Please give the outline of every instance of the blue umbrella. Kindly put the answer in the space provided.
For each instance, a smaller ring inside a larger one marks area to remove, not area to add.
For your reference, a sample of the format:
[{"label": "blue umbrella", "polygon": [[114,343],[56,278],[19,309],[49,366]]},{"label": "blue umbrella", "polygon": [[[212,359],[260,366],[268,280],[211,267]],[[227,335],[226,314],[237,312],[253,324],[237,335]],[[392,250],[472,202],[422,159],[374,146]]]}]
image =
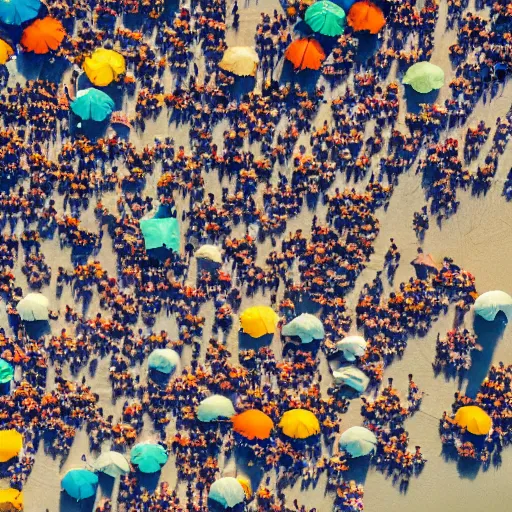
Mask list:
[{"label": "blue umbrella", "polygon": [[177,352],[171,349],[155,349],[150,355],[148,361],[148,367],[166,374],[170,374],[175,372],[180,365],[180,357]]},{"label": "blue umbrella", "polygon": [[81,500],[89,498],[95,495],[98,482],[98,476],[89,470],[83,469],[72,469],[66,474],[62,480],[62,487],[69,495],[77,500]]},{"label": "blue umbrella", "polygon": [[0,0],[0,21],[10,25],[20,25],[26,21],[30,20],[36,17],[40,8],[41,4],[40,0]]},{"label": "blue umbrella", "polygon": [[84,120],[91,120],[99,122],[103,121],[111,115],[115,107],[114,101],[104,92],[94,88],[90,88],[81,90],[77,93],[77,97],[71,104],[71,108],[73,112]]}]

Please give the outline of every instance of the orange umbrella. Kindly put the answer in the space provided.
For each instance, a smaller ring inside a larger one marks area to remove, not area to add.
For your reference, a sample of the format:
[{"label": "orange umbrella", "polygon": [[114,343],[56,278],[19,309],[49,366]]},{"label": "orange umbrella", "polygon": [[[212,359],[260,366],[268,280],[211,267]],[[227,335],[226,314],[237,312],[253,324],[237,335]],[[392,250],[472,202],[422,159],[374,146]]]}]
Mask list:
[{"label": "orange umbrella", "polygon": [[318,70],[326,56],[319,42],[311,38],[304,38],[295,41],[290,44],[286,51],[285,56],[294,66],[296,70],[301,69],[299,70],[309,69]]},{"label": "orange umbrella", "polygon": [[248,439],[266,439],[270,437],[270,434],[274,426],[272,419],[260,410],[252,409],[239,414],[232,418],[233,430]]},{"label": "orange umbrella", "polygon": [[347,17],[348,24],[356,31],[368,31],[372,34],[377,34],[384,26],[386,22],[382,10],[370,1],[360,1],[352,5]]},{"label": "orange umbrella", "polygon": [[37,54],[45,54],[52,50],[56,50],[60,45],[67,34],[60,21],[51,17],[46,17],[42,19],[37,19],[28,27],[24,31],[20,42],[26,51],[31,51]]}]

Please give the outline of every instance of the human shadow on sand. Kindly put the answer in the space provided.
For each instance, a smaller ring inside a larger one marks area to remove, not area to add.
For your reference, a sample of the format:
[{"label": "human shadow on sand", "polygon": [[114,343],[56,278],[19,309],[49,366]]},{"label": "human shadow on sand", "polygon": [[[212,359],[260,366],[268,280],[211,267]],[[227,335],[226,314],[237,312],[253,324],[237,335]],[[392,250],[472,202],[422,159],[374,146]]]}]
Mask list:
[{"label": "human shadow on sand", "polygon": [[278,79],[279,84],[283,85],[288,83],[293,84],[298,84],[303,91],[313,92],[315,89],[321,73],[320,70],[311,70],[295,71],[292,63],[286,60],[283,63],[281,74]]},{"label": "human shadow on sand", "polygon": [[70,496],[65,492],[61,492],[60,503],[59,508],[61,512],[92,512],[94,505],[95,501],[95,497],[93,497],[83,500],[78,501]]},{"label": "human shadow on sand", "polygon": [[377,34],[372,34],[366,31],[362,32],[358,32],[357,35],[358,44],[354,58],[355,62],[363,64],[373,57],[379,46],[379,39]]},{"label": "human shadow on sand", "polygon": [[358,484],[365,484],[367,476],[371,463],[371,456],[367,456],[348,459],[348,463],[349,469],[344,474],[344,480],[347,481],[354,480]]}]

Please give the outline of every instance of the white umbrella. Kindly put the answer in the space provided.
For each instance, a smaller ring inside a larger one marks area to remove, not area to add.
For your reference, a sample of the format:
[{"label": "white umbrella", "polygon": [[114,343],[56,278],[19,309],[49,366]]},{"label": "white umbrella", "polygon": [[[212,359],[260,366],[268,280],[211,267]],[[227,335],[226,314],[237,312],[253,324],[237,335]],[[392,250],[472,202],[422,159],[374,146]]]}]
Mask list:
[{"label": "white umbrella", "polygon": [[214,245],[205,244],[200,247],[195,253],[195,257],[198,258],[206,259],[219,264],[222,264],[222,256],[219,248]]},{"label": "white umbrella", "polygon": [[324,338],[325,334],[324,327],[319,318],[311,314],[303,313],[284,326],[281,331],[283,336],[296,336],[300,337],[302,343],[306,344],[311,342],[315,339],[320,340]]},{"label": "white umbrella", "polygon": [[31,321],[48,320],[48,315],[49,301],[45,296],[39,293],[29,293],[17,304],[17,310],[22,320],[27,321]]},{"label": "white umbrella", "polygon": [[127,474],[130,470],[129,464],[126,458],[121,453],[113,451],[103,452],[92,464],[94,470],[102,472],[114,478]]},{"label": "white umbrella", "polygon": [[351,362],[355,361],[356,357],[360,357],[363,356],[366,350],[367,342],[363,337],[359,336],[348,336],[339,341],[336,345],[338,350],[341,350],[346,360]]},{"label": "white umbrella", "polygon": [[496,291],[489,291],[484,293],[477,298],[474,305],[474,312],[488,321],[493,321],[500,310],[506,315],[508,320],[512,320],[512,297],[504,291],[494,290]]},{"label": "white umbrella", "polygon": [[333,377],[336,385],[345,385],[350,387],[362,394],[366,389],[368,385],[370,380],[362,371],[355,367],[351,366],[352,367],[346,367],[338,369],[340,370],[333,371]]}]

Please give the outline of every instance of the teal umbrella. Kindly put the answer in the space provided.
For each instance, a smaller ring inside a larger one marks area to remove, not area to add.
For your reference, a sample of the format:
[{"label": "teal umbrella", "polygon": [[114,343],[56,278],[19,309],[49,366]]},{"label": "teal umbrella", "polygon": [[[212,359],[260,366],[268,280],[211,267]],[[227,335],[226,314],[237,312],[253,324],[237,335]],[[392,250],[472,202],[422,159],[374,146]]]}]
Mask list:
[{"label": "teal umbrella", "polygon": [[0,21],[6,24],[13,25],[20,25],[26,21],[30,20],[36,17],[40,8],[41,4],[40,0],[0,0]]},{"label": "teal umbrella", "polygon": [[94,88],[82,89],[77,93],[77,97],[71,104],[71,108],[73,112],[84,120],[91,120],[99,122],[103,121],[111,115],[115,107],[114,101],[104,92]]},{"label": "teal umbrella", "polygon": [[85,469],[71,469],[64,477],[61,482],[63,490],[78,501],[89,498],[95,495],[98,483],[98,479],[97,475],[90,471]]},{"label": "teal umbrella", "polygon": [[316,339],[320,340],[324,338],[325,334],[324,328],[322,323],[316,316],[307,313],[303,313],[284,326],[281,331],[284,336],[299,336],[303,344],[309,343]]},{"label": "teal umbrella", "polygon": [[401,83],[410,85],[416,92],[423,93],[428,93],[433,90],[440,89],[444,84],[445,77],[443,69],[427,61],[423,61],[414,64],[408,69]]},{"label": "teal umbrella", "polygon": [[243,488],[240,482],[236,478],[230,477],[224,477],[217,480],[211,485],[208,498],[220,504],[226,508],[231,508],[243,502],[246,496]]},{"label": "teal umbrella", "polygon": [[377,441],[375,434],[366,428],[358,426],[354,426],[345,431],[340,437],[339,444],[340,449],[346,452],[355,458],[368,455],[376,449]]},{"label": "teal umbrella", "polygon": [[171,349],[154,349],[151,353],[148,359],[148,367],[166,374],[173,374],[180,365],[180,357],[177,352]]},{"label": "teal umbrella", "polygon": [[235,415],[235,410],[232,402],[229,398],[219,395],[212,395],[201,402],[198,407],[197,414],[198,419],[203,422],[208,422],[218,420],[223,418],[225,419],[229,419]]},{"label": "teal umbrella", "polygon": [[6,361],[2,359],[0,359],[0,384],[4,384],[8,383],[13,379],[14,375],[14,370],[13,366]]},{"label": "teal umbrella", "polygon": [[168,455],[165,449],[161,445],[152,443],[139,443],[131,450],[130,455],[131,463],[137,466],[140,472],[145,473],[154,473],[160,470],[162,466],[168,461]]},{"label": "teal umbrella", "polygon": [[333,2],[326,0],[321,0],[308,7],[305,16],[305,21],[311,28],[314,32],[329,36],[338,36],[343,34],[346,21],[345,11]]},{"label": "teal umbrella", "polygon": [[140,221],[140,226],[144,239],[146,251],[147,250],[160,248],[165,246],[167,248],[178,252],[180,247],[180,233],[178,220],[175,218],[160,218],[156,219],[148,219]]}]

